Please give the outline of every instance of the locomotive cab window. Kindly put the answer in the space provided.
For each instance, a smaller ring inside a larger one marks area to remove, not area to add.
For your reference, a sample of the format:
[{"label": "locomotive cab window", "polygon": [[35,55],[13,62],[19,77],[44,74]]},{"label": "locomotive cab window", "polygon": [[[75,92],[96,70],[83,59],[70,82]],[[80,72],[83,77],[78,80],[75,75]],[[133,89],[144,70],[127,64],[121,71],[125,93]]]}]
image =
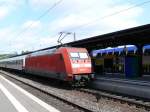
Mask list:
[{"label": "locomotive cab window", "polygon": [[80,58],[84,59],[88,58],[88,57],[87,53],[79,53]]},{"label": "locomotive cab window", "polygon": [[75,58],[86,59],[88,58],[88,54],[84,52],[81,53],[77,52],[74,52],[70,53],[71,58]]},{"label": "locomotive cab window", "polygon": [[79,58],[79,54],[74,52],[70,53],[71,58]]}]

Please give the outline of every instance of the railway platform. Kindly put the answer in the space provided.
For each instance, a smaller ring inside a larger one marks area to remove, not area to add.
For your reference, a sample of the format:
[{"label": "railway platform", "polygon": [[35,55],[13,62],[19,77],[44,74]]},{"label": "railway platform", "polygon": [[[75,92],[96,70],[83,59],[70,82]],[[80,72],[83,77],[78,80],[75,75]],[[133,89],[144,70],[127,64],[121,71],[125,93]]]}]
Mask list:
[{"label": "railway platform", "polygon": [[116,93],[123,94],[136,97],[142,98],[150,100],[150,77],[149,75],[145,75],[141,78],[135,78],[129,79],[125,78],[123,75],[111,74],[107,75],[109,74],[105,75],[96,75],[96,80],[92,82],[91,86],[96,89],[104,90],[109,91]]},{"label": "railway platform", "polygon": [[0,100],[1,98],[0,103],[0,108],[2,112],[60,112],[60,111],[44,102],[38,98],[34,96],[28,92],[23,89],[12,82],[8,80],[2,76],[0,74]]},{"label": "railway platform", "polygon": [[97,73],[96,78],[102,78],[100,77],[109,78],[116,79],[120,79],[127,80],[125,79],[133,81],[134,80],[141,81],[145,81],[150,82],[150,74],[143,74],[142,77],[137,77],[127,78],[124,74],[118,73],[106,73],[104,74],[100,75],[102,74],[98,74]]}]

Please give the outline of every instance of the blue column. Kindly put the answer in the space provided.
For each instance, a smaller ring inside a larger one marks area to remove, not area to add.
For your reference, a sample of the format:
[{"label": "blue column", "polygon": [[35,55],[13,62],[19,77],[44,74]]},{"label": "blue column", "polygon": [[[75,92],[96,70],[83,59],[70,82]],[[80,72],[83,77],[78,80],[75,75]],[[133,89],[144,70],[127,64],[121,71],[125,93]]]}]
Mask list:
[{"label": "blue column", "polygon": [[143,45],[138,44],[137,46],[136,44],[137,50],[137,51],[136,55],[130,54],[126,55],[125,58],[125,76],[128,78],[141,77],[142,75],[142,61],[143,49]]}]

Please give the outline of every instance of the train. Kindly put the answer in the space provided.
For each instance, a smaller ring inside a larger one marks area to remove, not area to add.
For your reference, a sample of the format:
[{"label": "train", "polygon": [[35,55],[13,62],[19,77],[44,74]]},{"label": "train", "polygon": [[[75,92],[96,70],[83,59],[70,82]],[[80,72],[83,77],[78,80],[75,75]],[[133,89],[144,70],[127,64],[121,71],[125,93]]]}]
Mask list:
[{"label": "train", "polygon": [[[111,48],[112,47],[102,49],[94,50],[93,50],[91,54],[92,56],[94,72],[98,74],[116,73],[122,74],[124,74],[125,70],[124,71],[125,65],[125,56],[129,56],[138,57],[137,53],[137,49],[138,50],[136,46],[132,45],[128,45],[126,46],[122,46]],[[150,74],[150,45],[146,45],[143,47],[142,64],[142,70],[143,74]]]},{"label": "train", "polygon": [[54,79],[66,82],[68,82],[73,85],[82,85],[86,84],[93,79],[94,79],[94,75],[92,69],[91,59],[89,55],[87,50],[85,48],[65,47],[58,47],[60,48],[55,48],[43,50],[27,54],[23,55],[16,56],[0,60],[0,67],[9,69],[16,70],[31,74],[40,76]]}]

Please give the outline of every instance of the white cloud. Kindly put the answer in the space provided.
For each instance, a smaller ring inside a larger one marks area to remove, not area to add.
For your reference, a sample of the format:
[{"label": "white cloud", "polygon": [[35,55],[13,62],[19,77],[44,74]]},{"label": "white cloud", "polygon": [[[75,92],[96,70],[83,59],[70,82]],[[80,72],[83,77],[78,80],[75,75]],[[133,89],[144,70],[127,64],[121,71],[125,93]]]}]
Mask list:
[{"label": "white cloud", "polygon": [[0,50],[0,52],[3,53],[3,52],[6,53],[10,52],[9,46],[10,48],[10,42],[12,38],[11,33],[12,35],[12,31],[13,31],[11,26],[9,27],[1,28],[0,31],[0,42],[1,40],[0,47],[1,45]]},{"label": "white cloud", "polygon": [[10,13],[11,12],[15,9],[17,9],[19,5],[20,7],[20,5],[24,3],[20,1],[22,0],[0,0],[0,20],[1,20],[8,16]]},{"label": "white cloud", "polygon": [[119,6],[114,8],[110,11],[111,10],[107,11],[105,12],[109,14],[113,14],[113,12],[114,12],[118,13],[117,12],[119,13],[113,16],[107,17],[102,20],[105,25],[113,28],[119,28],[121,29],[126,28],[133,27],[138,25],[138,21],[135,19],[137,18],[142,14],[143,10],[142,8],[138,7],[135,8],[130,10],[124,11],[120,13],[118,11],[124,10],[125,9],[129,9],[127,8],[131,7],[131,5],[122,5],[124,6]]},{"label": "white cloud", "polygon": [[[20,36],[12,39],[11,33],[11,29],[0,29],[0,39],[5,36],[5,40],[8,40],[8,42],[3,42],[7,45],[9,45],[9,40],[11,40],[11,45],[9,50],[15,51],[30,50],[52,46],[57,44],[58,34],[61,31],[67,31],[76,32],[76,38],[79,39],[87,38],[96,35],[98,35],[110,32],[127,28],[132,27],[139,25],[139,23],[138,19],[143,12],[143,8],[139,7],[137,7],[122,13],[102,19],[100,18],[102,17],[113,13],[127,8],[133,6],[130,4],[116,4],[118,5],[112,7],[112,4],[114,4],[114,0],[107,0],[103,1],[99,0],[64,0],[58,7],[53,10],[51,15],[49,15],[49,22],[47,24],[44,20],[48,21],[47,19],[42,20],[40,21],[28,20],[24,23],[22,24],[20,30],[19,28],[18,32],[22,30],[23,29],[30,27],[31,30],[28,30],[20,35]],[[29,0],[29,5],[30,3],[32,9],[36,8],[36,10],[41,10],[42,7],[45,10],[58,1],[50,0]],[[73,41],[73,36],[68,36],[62,41],[64,42],[68,42]],[[78,26],[85,24],[91,22],[89,21],[94,21],[90,23],[92,24],[87,25],[78,28]],[[56,36],[52,35],[56,34]]]},{"label": "white cloud", "polygon": [[[35,47],[39,45],[36,43],[40,43],[39,38],[40,38],[38,34],[37,36],[37,29],[28,30],[18,35],[18,33],[14,33],[14,29],[12,29],[16,26],[8,26],[10,27],[2,28],[0,30],[0,38],[1,42],[0,46],[1,44],[0,51],[2,53],[12,53],[16,51],[20,53],[23,50],[33,50],[33,48],[37,48]],[[21,32],[22,30],[23,29],[19,29],[18,32]]]},{"label": "white cloud", "polygon": [[11,7],[9,6],[14,7],[15,7],[20,5],[24,3],[24,0],[0,0],[0,4],[3,6],[6,6]]},{"label": "white cloud", "polygon": [[30,5],[32,9],[36,10],[40,10],[44,8],[45,9],[49,8],[50,7],[59,1],[60,0],[29,0],[29,5]]},{"label": "white cloud", "polygon": [[[129,3],[113,5],[115,4],[114,1],[110,0],[101,1],[97,0],[68,0],[64,1],[55,9],[50,13],[57,15],[57,18],[53,19],[55,20],[50,20],[49,27],[50,28],[48,28],[51,33],[55,32],[56,33],[67,30],[68,31],[73,28],[73,29],[73,31],[80,31],[86,32],[86,30],[90,33],[88,34],[94,33],[98,30],[100,34],[102,32],[97,29],[101,29],[100,30],[105,28],[109,30],[106,31],[111,31],[110,29],[114,30],[126,28],[139,25],[138,24],[138,22],[136,19],[139,17],[143,10],[141,7],[137,7],[133,9],[127,11],[111,17],[106,18],[101,20],[95,21],[91,24],[84,27],[80,27],[82,28],[78,30],[78,27],[79,26],[83,24],[88,23],[91,21],[95,20],[109,14],[128,8],[132,6],[133,5]],[[51,6],[46,4],[52,4],[57,3],[52,0],[32,0],[30,1],[33,6],[37,6],[38,3],[40,8],[44,6],[45,8]],[[120,2],[120,0],[115,0],[118,2]],[[74,29],[74,28],[76,28],[77,26],[77,29]],[[92,28],[87,28],[90,27]]]},{"label": "white cloud", "polygon": [[[107,1],[103,3],[103,2],[96,0],[90,1],[88,3],[84,1],[84,0],[80,2],[79,0],[75,1],[74,0],[74,5],[68,5],[68,7],[67,8],[71,10],[72,13],[68,15],[55,20],[50,23],[48,28],[50,32],[57,32],[57,33],[61,31],[74,31],[79,35],[78,39],[88,38],[87,37],[101,34],[114,31],[123,29],[136,26],[140,24],[139,23],[137,19],[139,18],[143,11],[144,10],[140,7],[136,7],[130,10],[123,12],[117,14],[112,16],[107,16],[108,15],[114,14],[114,13],[128,8],[134,5],[129,4],[117,5],[110,8],[110,7],[112,3]],[[77,10],[75,9],[79,10],[80,8],[80,12],[77,13],[76,11],[74,12],[75,11],[72,12],[72,9]],[[80,35],[80,33],[83,34],[85,35]],[[102,17],[106,16],[105,18]],[[85,24],[87,23],[89,23],[89,24]]]},{"label": "white cloud", "polygon": [[52,32],[58,32],[67,30],[72,28],[77,27],[85,23],[89,22],[92,18],[91,19],[83,16],[80,16],[71,14],[71,15],[68,16],[63,18],[58,18],[60,19],[54,20],[51,24],[50,22],[49,28],[51,31]]},{"label": "white cloud", "polygon": [[0,7],[0,20],[4,19],[8,14],[8,12],[9,12],[7,7]]},{"label": "white cloud", "polygon": [[[9,27],[3,28],[0,29],[0,40],[3,40],[3,43],[5,41],[9,41],[10,39],[10,37],[12,33],[12,29],[11,24]],[[2,43],[1,42],[1,44],[2,44]]]},{"label": "white cloud", "polygon": [[29,2],[35,5],[44,5],[44,6],[49,4],[50,3],[55,1],[53,0],[30,0]]},{"label": "white cloud", "polygon": [[37,29],[41,27],[41,23],[38,19],[37,21],[29,20],[30,21],[26,21],[22,26],[22,28],[30,28],[31,29],[36,28]]}]

